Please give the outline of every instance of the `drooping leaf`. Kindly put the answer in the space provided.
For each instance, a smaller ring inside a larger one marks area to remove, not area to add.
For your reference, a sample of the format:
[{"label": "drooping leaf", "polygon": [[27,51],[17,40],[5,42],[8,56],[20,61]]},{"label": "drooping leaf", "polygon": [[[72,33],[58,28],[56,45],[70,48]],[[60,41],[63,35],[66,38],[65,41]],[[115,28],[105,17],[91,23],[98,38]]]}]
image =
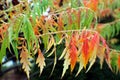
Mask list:
[{"label": "drooping leaf", "polygon": [[57,62],[57,57],[56,52],[56,48],[54,48],[54,54],[55,58],[54,56],[54,62],[52,70],[50,76],[52,76],[54,70]]},{"label": "drooping leaf", "polygon": [[[90,64],[86,72],[88,72],[90,68],[92,67],[92,65],[95,63],[96,57],[97,56],[97,50],[98,50],[99,42],[100,42],[99,34],[96,32],[94,34],[93,33],[91,37],[93,38],[91,39],[89,46],[90,46],[90,49],[89,49],[89,56],[90,56],[90,59],[89,59]],[[93,37],[92,36],[93,36]]]},{"label": "drooping leaf", "polygon": [[118,61],[117,59],[118,64],[118,68],[120,71],[120,55],[118,55]]},{"label": "drooping leaf", "polygon": [[15,53],[16,58],[18,59],[18,48],[17,50],[18,45],[16,41],[12,42],[11,44]]},{"label": "drooping leaf", "polygon": [[60,61],[64,56],[66,53],[68,49],[67,46],[63,51],[60,57],[59,58]]},{"label": "drooping leaf", "polygon": [[79,64],[79,68],[77,73],[76,76],[78,76],[78,75],[84,67],[84,63],[82,59],[82,56],[77,57],[79,58],[79,62],[78,60]]},{"label": "drooping leaf", "polygon": [[97,50],[97,56],[100,60],[100,68],[102,68],[103,63],[105,56],[105,47],[103,46],[99,46],[98,49],[100,50]]},{"label": "drooping leaf", "polygon": [[87,64],[89,59],[89,55],[88,51],[89,51],[88,39],[85,39],[84,44],[83,42],[82,51],[81,53],[83,60],[84,67],[85,69]]},{"label": "drooping leaf", "polygon": [[70,55],[70,59],[71,61],[70,60],[71,72],[72,72],[76,64],[77,60],[77,53],[76,42],[75,35],[73,35],[71,39],[69,47],[71,47],[69,49]]},{"label": "drooping leaf", "polygon": [[61,78],[63,77],[67,69],[69,68],[70,62],[71,61],[69,57],[70,57],[69,51],[67,51],[67,53],[65,55],[64,60],[65,58],[63,66],[63,70]]},{"label": "drooping leaf", "polygon": [[103,45],[106,49],[105,55],[105,59],[110,69],[112,69],[110,63],[110,50],[107,44],[105,39],[102,37],[100,38]]},{"label": "drooping leaf", "polygon": [[26,15],[23,20],[24,25],[23,23],[22,29],[24,36],[27,42],[28,48],[29,53],[30,51],[30,49],[32,48],[33,42],[32,44],[33,41],[37,43],[37,41],[36,37],[34,33],[34,31],[32,27],[32,25],[30,21]]},{"label": "drooping leaf", "polygon": [[45,67],[46,63],[45,65],[45,59],[40,49],[38,49],[38,58],[37,56],[36,65],[37,63],[39,68],[40,66],[40,76],[42,72],[44,67]]},{"label": "drooping leaf", "polygon": [[55,42],[54,38],[51,34],[51,38],[49,39],[49,43],[48,43],[46,52],[48,52]]},{"label": "drooping leaf", "polygon": [[2,60],[6,53],[6,48],[8,47],[9,43],[8,37],[6,36],[3,40],[0,51],[0,63],[2,63]]},{"label": "drooping leaf", "polygon": [[118,63],[119,59],[118,61],[118,53],[115,51],[111,51],[110,54],[110,62],[112,69],[113,72],[118,72],[118,65],[119,67]]},{"label": "drooping leaf", "polygon": [[49,43],[49,35],[44,35],[46,36],[42,36],[42,40],[44,44],[44,48],[47,49],[48,41]]},{"label": "drooping leaf", "polygon": [[30,68],[31,64],[29,60],[31,57],[29,53],[28,52],[28,51],[25,46],[22,46],[22,50],[20,56],[21,60],[20,61],[22,64],[22,70],[23,68],[26,73],[28,78],[29,78]]}]

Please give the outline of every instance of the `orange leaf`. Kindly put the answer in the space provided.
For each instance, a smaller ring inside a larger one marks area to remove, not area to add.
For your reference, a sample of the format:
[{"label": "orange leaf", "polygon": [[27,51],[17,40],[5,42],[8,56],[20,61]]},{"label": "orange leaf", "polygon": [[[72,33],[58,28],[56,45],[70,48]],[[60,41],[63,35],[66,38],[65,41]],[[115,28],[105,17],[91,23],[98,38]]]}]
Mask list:
[{"label": "orange leaf", "polygon": [[70,57],[71,61],[70,62],[71,68],[71,72],[72,72],[76,64],[77,60],[77,54],[76,41],[76,40],[74,36],[76,35],[73,35],[71,39],[70,43],[69,47],[70,45],[69,51],[70,49]]},{"label": "orange leaf", "polygon": [[63,21],[62,16],[62,14],[60,14],[58,18],[58,23],[59,27],[58,25],[58,30],[61,30],[59,31],[63,30],[63,27],[64,25],[62,19]]},{"label": "orange leaf", "polygon": [[26,73],[28,78],[29,78],[30,65],[31,65],[30,61],[29,60],[31,57],[29,53],[28,52],[28,51],[25,46],[22,46],[22,50],[20,56],[21,60],[19,61],[22,63],[22,67]]},{"label": "orange leaf", "polygon": [[43,69],[46,64],[45,63],[45,59],[40,49],[38,49],[38,57],[36,61],[36,65],[37,63],[39,68],[40,66],[40,75],[42,73]]},{"label": "orange leaf", "polygon": [[97,11],[98,5],[98,0],[91,0],[87,1],[89,0],[84,0],[83,2],[85,7],[87,7],[95,11]]},{"label": "orange leaf", "polygon": [[90,38],[89,42],[90,40],[89,45],[89,62],[90,64],[86,72],[88,72],[92,66],[95,62],[98,48],[99,44],[99,34],[96,32],[90,36]]},{"label": "orange leaf", "polygon": [[40,34],[39,31],[38,27],[34,27],[33,30],[34,28],[34,33],[35,35],[39,35]]}]

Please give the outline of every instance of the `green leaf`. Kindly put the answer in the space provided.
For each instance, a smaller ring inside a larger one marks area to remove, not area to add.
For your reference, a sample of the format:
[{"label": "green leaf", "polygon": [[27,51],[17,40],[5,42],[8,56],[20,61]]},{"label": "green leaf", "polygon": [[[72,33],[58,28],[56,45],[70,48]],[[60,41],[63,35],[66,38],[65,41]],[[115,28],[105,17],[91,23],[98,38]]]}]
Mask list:
[{"label": "green leaf", "polygon": [[1,48],[0,51],[0,63],[2,63],[2,60],[6,53],[6,49],[9,45],[9,41],[7,35],[2,42]]},{"label": "green leaf", "polygon": [[114,52],[116,51],[111,51],[110,55],[111,53],[110,58],[111,56],[111,63],[110,63],[112,67],[112,69],[116,72],[118,72],[118,62],[117,64],[118,57],[118,53]]},{"label": "green leaf", "polygon": [[26,40],[27,40],[28,51],[29,53],[31,48],[32,50],[32,47],[35,41],[35,43],[38,43],[37,39],[34,33],[34,31],[32,27],[31,23],[26,15],[24,18],[24,20],[22,28],[23,33]]},{"label": "green leaf", "polygon": [[44,48],[47,49],[48,42],[49,40],[49,35],[44,35],[46,36],[42,36],[42,41],[44,44]]},{"label": "green leaf", "polygon": [[17,50],[18,45],[16,41],[13,41],[11,44],[13,49],[15,53],[16,58],[18,59],[18,48]]}]

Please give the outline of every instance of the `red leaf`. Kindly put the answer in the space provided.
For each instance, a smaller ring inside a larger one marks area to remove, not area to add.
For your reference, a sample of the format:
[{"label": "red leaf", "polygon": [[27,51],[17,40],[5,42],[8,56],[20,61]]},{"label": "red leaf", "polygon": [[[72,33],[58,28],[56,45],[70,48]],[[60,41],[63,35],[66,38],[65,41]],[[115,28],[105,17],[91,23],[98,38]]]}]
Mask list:
[{"label": "red leaf", "polygon": [[83,43],[82,49],[82,53],[83,57],[84,67],[86,67],[86,63],[87,64],[89,59],[89,55],[88,51],[89,51],[88,39],[85,39]]},{"label": "red leaf", "polygon": [[99,34],[97,33],[95,33],[92,38],[91,40],[90,47],[90,51],[93,51],[95,49],[93,48],[97,46],[94,45],[99,45]]},{"label": "red leaf", "polygon": [[118,68],[120,71],[120,54],[118,57]]}]

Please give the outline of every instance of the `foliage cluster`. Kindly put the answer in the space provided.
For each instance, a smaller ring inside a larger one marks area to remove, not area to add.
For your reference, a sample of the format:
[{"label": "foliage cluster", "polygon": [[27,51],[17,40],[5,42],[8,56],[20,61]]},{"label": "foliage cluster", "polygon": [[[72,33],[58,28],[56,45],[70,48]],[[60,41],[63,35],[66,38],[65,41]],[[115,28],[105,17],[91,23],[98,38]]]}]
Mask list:
[{"label": "foliage cluster", "polygon": [[[119,15],[120,9],[119,0],[65,0],[34,0],[31,2],[25,1],[21,1],[17,6],[10,5],[10,8],[1,12],[1,14],[5,14],[5,17],[7,17],[8,21],[6,22],[1,19],[0,30],[0,63],[4,63],[2,61],[4,57],[6,54],[6,49],[10,50],[11,53],[11,48],[12,48],[15,55],[22,65],[22,67],[26,73],[28,78],[31,70],[32,65],[32,61],[36,61],[35,62],[40,68],[40,74],[41,74],[45,66],[47,65],[45,61],[46,59],[53,58],[54,62],[52,70],[50,76],[53,72],[55,67],[58,60],[64,60],[63,65],[63,69],[62,73],[61,78],[63,77],[66,71],[70,66],[70,70],[72,73],[74,69],[78,62],[79,68],[77,74],[76,72],[76,76],[80,73],[82,69],[86,69],[86,73],[87,72],[89,71],[96,60],[96,58],[99,58],[100,62],[101,68],[104,61],[105,60],[112,71],[118,72],[120,68],[120,55],[118,51],[109,48],[105,39],[109,39],[119,34],[120,29],[119,24],[120,26],[120,13]],[[103,23],[104,18],[108,18],[111,16],[113,19],[113,21],[107,23]],[[56,47],[61,45],[63,45],[62,53],[58,54],[57,51],[58,47]],[[7,15],[6,12],[10,12]]]}]

